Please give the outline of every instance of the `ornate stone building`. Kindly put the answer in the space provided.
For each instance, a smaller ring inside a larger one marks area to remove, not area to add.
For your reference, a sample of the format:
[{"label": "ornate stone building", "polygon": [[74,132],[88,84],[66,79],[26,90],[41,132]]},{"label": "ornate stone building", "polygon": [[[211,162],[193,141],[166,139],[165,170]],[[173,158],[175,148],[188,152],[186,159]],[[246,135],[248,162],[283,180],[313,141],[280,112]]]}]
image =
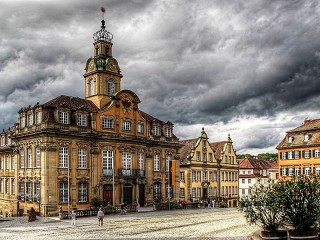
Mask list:
[{"label": "ornate stone building", "polygon": [[155,200],[179,197],[179,141],[173,132],[173,123],[165,122],[149,115],[139,109],[140,99],[133,91],[121,89],[121,81],[122,77],[117,60],[113,57],[112,48],[112,34],[105,29],[104,19],[100,30],[94,34],[93,55],[86,63],[84,76],[85,88],[85,98],[66,96],[60,96],[42,104],[22,108],[19,112],[18,120],[14,126],[1,134],[0,161],[0,212],[2,216],[24,214],[32,207],[43,216],[56,213],[60,207],[64,210],[75,208],[80,209],[90,209],[90,200],[94,197],[100,197],[104,203],[119,204],[123,202],[130,204],[136,202],[142,205],[150,204]]},{"label": "ornate stone building", "polygon": [[233,207],[237,206],[238,196],[238,165],[236,159],[236,155],[232,145],[232,141],[230,137],[225,141],[209,143],[207,135],[203,129],[199,137],[195,139],[184,140],[179,142],[184,146],[181,149],[180,178],[180,199],[186,199],[190,201],[197,201],[211,199],[215,199],[218,206],[221,202],[225,202],[229,207]]}]

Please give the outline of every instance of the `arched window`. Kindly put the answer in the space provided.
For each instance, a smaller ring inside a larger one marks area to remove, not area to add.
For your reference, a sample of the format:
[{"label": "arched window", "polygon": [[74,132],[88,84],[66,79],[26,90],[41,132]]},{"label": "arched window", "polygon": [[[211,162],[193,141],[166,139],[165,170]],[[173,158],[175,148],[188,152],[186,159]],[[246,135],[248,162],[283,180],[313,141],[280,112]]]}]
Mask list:
[{"label": "arched window", "polygon": [[94,79],[90,79],[88,83],[88,90],[89,96],[90,96],[94,95],[95,91],[95,80]]},{"label": "arched window", "polygon": [[113,80],[111,79],[109,80],[108,81],[108,96],[113,96],[115,92],[115,85]]}]

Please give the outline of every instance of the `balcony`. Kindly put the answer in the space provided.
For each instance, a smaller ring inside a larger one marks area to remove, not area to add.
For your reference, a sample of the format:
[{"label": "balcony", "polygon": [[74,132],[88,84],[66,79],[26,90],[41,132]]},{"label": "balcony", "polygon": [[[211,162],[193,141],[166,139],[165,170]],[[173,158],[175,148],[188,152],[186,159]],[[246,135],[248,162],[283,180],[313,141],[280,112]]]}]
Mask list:
[{"label": "balcony", "polygon": [[145,170],[135,169],[119,169],[118,171],[118,175],[119,177],[130,178],[145,177]]}]

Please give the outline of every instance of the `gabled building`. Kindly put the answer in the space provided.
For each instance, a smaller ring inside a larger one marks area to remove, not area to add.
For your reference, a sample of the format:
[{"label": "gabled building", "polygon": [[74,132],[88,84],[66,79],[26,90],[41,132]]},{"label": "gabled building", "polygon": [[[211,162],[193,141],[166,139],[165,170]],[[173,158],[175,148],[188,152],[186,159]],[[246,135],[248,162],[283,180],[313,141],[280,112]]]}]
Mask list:
[{"label": "gabled building", "polygon": [[239,197],[250,195],[250,187],[251,187],[260,181],[260,183],[264,184],[265,185],[269,184],[269,179],[277,180],[277,163],[275,162],[265,160],[261,160],[254,158],[247,158],[246,156],[246,158],[239,160]]},{"label": "gabled building", "polygon": [[278,165],[279,173],[281,177],[289,177],[293,175],[301,175],[320,174],[320,119],[314,119],[312,120],[305,120],[303,124],[293,129],[286,132],[286,135],[276,148],[278,151]]},{"label": "gabled building", "polygon": [[203,128],[199,138],[180,141],[182,145],[180,157],[181,161],[180,166],[180,199],[186,199],[190,201],[207,201],[207,199],[215,199],[218,206],[223,201],[230,207],[237,206],[238,190],[238,167],[235,154],[230,137],[229,136],[227,141],[214,143],[209,143],[208,137]]},{"label": "gabled building", "polygon": [[113,54],[112,34],[105,29],[105,22],[103,19],[101,29],[94,35],[93,56],[89,58],[85,65],[84,83],[85,87],[84,98],[68,96],[59,96],[43,104],[21,108],[16,124],[8,130],[1,133],[0,162],[0,210],[3,216],[12,216],[24,214],[32,207],[43,216],[57,213],[59,208],[65,211],[69,209],[89,209],[92,198],[99,197],[105,205],[109,202],[117,205],[123,202],[129,205],[136,202],[142,206],[152,203],[157,200],[174,199],[179,198],[179,141],[173,132],[173,124],[168,121],[162,121],[144,112],[139,109],[140,99],[133,91],[120,89],[122,76],[119,65]]}]

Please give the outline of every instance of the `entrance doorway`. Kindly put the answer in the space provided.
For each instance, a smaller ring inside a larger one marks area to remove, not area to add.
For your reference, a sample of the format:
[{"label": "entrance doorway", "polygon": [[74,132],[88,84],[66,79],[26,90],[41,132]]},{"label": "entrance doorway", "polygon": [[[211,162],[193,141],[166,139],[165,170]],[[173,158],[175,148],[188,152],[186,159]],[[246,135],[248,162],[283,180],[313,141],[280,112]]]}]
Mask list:
[{"label": "entrance doorway", "polygon": [[203,188],[203,199],[207,199],[207,188]]},{"label": "entrance doorway", "polygon": [[123,202],[130,205],[130,203],[131,205],[133,201],[132,200],[132,185],[127,184],[123,186]]},{"label": "entrance doorway", "polygon": [[107,205],[109,202],[112,206],[113,204],[113,186],[110,184],[106,184],[104,185],[103,186],[103,205]]},{"label": "entrance doorway", "polygon": [[140,206],[144,206],[145,204],[145,193],[144,195],[145,189],[145,185],[141,184],[139,186],[139,204]]}]

